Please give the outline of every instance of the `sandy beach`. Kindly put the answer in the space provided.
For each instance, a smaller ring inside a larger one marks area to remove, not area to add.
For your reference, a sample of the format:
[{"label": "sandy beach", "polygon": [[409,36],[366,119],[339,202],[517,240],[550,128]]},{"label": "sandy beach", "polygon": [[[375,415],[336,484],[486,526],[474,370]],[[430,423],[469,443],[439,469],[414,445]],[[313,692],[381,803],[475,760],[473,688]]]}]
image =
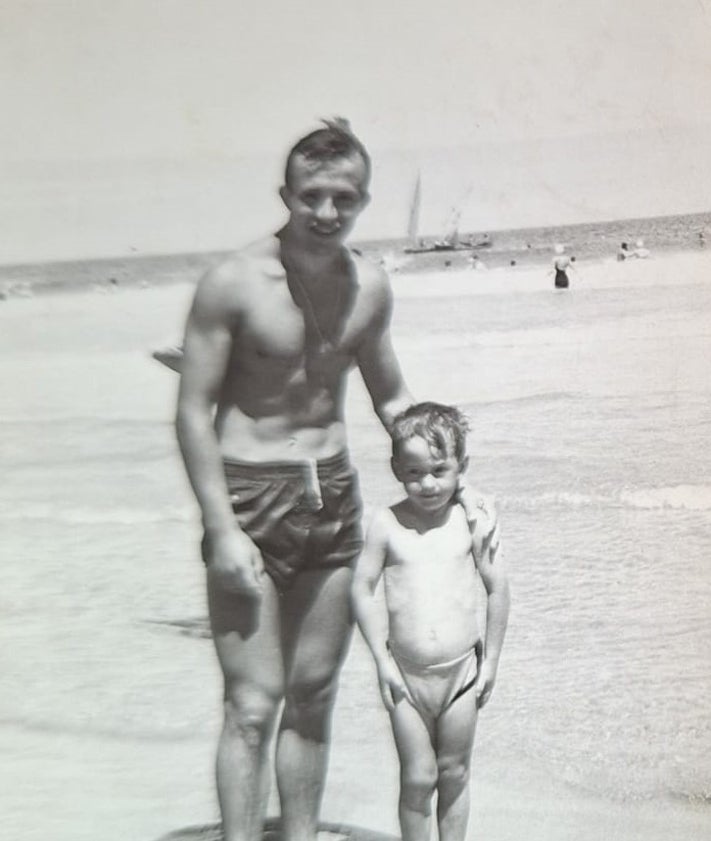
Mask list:
[{"label": "sandy beach", "polygon": [[[480,721],[473,782],[473,811],[468,838],[508,841],[701,841],[711,834],[711,731],[700,710],[708,696],[711,576],[702,572],[708,556],[711,504],[703,432],[711,389],[707,361],[711,356],[711,252],[668,254],[623,264],[613,261],[579,262],[567,292],[555,293],[546,266],[392,276],[396,302],[394,338],[413,392],[479,410],[472,459],[483,485],[501,496],[512,569],[513,617],[497,690]],[[178,340],[192,290],[190,282],[151,284],[149,276],[143,284],[9,298],[0,302],[2,459],[7,477],[0,491],[4,542],[0,592],[0,806],[6,838],[36,841],[151,841],[172,830],[218,820],[212,766],[220,718],[220,682],[210,640],[206,638],[197,513],[179,461],[171,426],[177,377],[150,359],[150,349]],[[355,638],[342,675],[323,818],[397,833],[397,766],[386,717],[377,700],[372,669],[361,641]],[[371,412],[360,381],[353,376],[348,397],[353,458],[361,471],[366,513],[398,493],[387,472],[387,442]],[[578,594],[572,578],[555,602],[542,607],[550,558],[571,557],[560,569],[597,564],[593,551],[602,521],[620,552],[613,588],[593,570]],[[522,467],[527,457],[557,459],[555,484],[537,486],[541,461]],[[650,471],[612,479],[616,460],[633,458]],[[639,673],[625,656],[604,653],[618,642],[641,654]],[[623,563],[638,551],[659,564],[656,572]],[[673,594],[643,583],[648,580],[674,579]],[[619,615],[634,616],[634,639],[628,638]],[[600,605],[590,619],[584,612],[586,598]],[[647,642],[655,636],[658,649],[648,662]],[[658,684],[673,694],[656,697]],[[579,630],[567,638],[567,621]]]}]

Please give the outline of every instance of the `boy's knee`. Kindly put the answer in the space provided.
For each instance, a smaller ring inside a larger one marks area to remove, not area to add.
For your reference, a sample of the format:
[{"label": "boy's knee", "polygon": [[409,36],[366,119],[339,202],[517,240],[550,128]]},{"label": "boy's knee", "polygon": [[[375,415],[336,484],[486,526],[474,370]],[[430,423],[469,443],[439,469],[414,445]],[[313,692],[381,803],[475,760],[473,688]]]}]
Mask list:
[{"label": "boy's knee", "polygon": [[431,814],[431,802],[437,783],[437,773],[435,768],[421,767],[417,768],[403,769],[401,777],[401,800],[408,808],[426,815]]},{"label": "boy's knee", "polygon": [[458,792],[468,785],[470,774],[470,767],[468,758],[464,757],[458,757],[439,761],[438,766],[438,788],[446,790],[450,792]]}]

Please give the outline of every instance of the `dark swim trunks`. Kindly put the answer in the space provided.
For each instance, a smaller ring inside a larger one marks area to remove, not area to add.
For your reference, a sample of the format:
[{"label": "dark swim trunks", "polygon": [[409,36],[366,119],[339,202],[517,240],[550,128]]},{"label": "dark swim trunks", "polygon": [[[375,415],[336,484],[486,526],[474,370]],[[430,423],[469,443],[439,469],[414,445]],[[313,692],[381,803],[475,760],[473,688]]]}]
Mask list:
[{"label": "dark swim trunks", "polygon": [[[345,452],[319,461],[311,459],[301,461],[256,463],[224,459],[224,468],[228,488],[236,521],[261,551],[266,570],[280,591],[286,590],[299,570],[333,568],[351,565],[362,549],[361,504],[357,475]],[[203,539],[203,559],[206,552],[206,539]]]}]

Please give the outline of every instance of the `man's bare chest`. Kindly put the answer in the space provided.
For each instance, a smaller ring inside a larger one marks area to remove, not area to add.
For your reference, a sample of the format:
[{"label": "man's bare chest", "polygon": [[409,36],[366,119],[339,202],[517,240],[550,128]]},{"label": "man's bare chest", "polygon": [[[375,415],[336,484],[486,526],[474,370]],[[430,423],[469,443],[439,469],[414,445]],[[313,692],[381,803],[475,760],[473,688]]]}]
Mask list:
[{"label": "man's bare chest", "polygon": [[299,308],[293,301],[283,297],[264,300],[252,308],[234,334],[234,353],[244,364],[249,360],[252,367],[279,368],[293,370],[317,367],[324,373],[341,371],[353,363],[364,329],[365,316],[356,306],[336,312],[327,308],[313,307],[310,311]]}]

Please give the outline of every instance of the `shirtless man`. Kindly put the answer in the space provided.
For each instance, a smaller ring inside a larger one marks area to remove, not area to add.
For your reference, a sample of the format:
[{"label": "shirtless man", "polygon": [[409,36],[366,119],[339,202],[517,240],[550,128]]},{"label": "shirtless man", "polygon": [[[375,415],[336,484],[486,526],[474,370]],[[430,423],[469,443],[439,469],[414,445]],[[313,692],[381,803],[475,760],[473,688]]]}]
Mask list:
[{"label": "shirtless man", "polygon": [[198,285],[185,332],[181,371],[176,427],[186,469],[202,512],[208,599],[214,643],[224,678],[224,722],[217,753],[217,787],[226,841],[255,841],[260,838],[269,784],[268,751],[279,705],[284,700],[276,751],[276,773],[285,841],[314,841],[325,774],[330,722],[338,675],[353,627],[349,600],[351,567],[362,546],[357,478],[347,459],[344,405],[347,372],[358,366],[377,414],[385,427],[413,401],[404,383],[390,340],[391,295],[385,272],[344,247],[345,240],[369,199],[370,156],[345,122],[337,121],[304,137],[289,153],[281,196],[290,214],[284,229],[248,247],[207,274]]},{"label": "shirtless man", "polygon": [[176,421],[178,439],[188,475],[202,513],[208,600],[215,647],[224,678],[224,722],[217,753],[217,787],[226,841],[253,841],[260,839],[269,783],[268,750],[280,701],[286,702],[278,729],[276,772],[285,841],[314,841],[325,774],[330,721],[338,674],[352,630],[349,596],[352,564],[361,549],[360,502],[356,476],[348,462],[344,413],[346,374],[357,364],[380,419],[386,427],[411,401],[389,338],[391,295],[384,271],[345,249],[344,242],[369,199],[370,156],[345,123],[337,121],[304,137],[289,153],[281,196],[290,214],[284,229],[244,249],[201,278],[187,322]]}]

